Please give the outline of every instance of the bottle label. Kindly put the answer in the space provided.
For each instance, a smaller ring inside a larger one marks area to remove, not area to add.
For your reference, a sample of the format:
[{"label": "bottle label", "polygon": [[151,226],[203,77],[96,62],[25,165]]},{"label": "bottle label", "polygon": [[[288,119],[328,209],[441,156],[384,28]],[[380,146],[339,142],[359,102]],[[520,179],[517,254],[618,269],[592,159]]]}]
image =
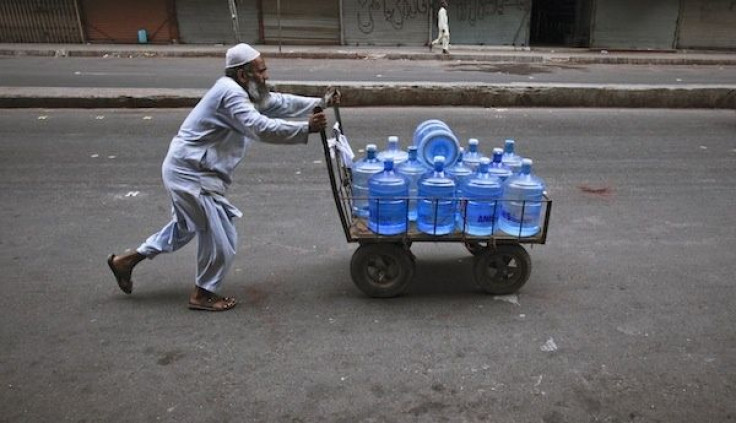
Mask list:
[{"label": "bottle label", "polygon": [[476,219],[476,223],[492,223],[493,221],[493,216],[491,215],[478,215]]},{"label": "bottle label", "polygon": [[516,202],[511,202],[503,206],[501,214],[502,218],[514,223],[527,224],[535,224],[539,219],[541,211],[541,203],[537,202],[529,202],[522,206],[522,203]]}]

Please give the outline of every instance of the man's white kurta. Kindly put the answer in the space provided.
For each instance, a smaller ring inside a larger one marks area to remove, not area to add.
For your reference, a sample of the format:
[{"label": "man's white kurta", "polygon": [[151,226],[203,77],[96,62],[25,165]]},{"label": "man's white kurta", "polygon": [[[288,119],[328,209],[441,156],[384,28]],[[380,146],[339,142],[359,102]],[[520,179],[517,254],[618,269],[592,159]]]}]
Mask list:
[{"label": "man's white kurta", "polygon": [[443,50],[448,50],[450,37],[449,26],[448,18],[446,8],[441,7],[438,12],[438,37],[432,43],[433,46],[441,43]]},{"label": "man's white kurta", "polygon": [[444,32],[449,38],[449,26],[447,13],[446,8],[442,7],[441,7],[438,12],[438,28],[440,33]]},{"label": "man's white kurta", "polygon": [[272,92],[265,105],[257,108],[250,100],[245,90],[229,77],[221,77],[199,102],[185,120],[171,143],[162,167],[163,182],[171,197],[173,205],[173,218],[162,230],[148,238],[136,251],[150,258],[160,253],[175,251],[190,241],[195,235],[199,235],[197,286],[215,293],[226,274],[236,250],[237,236],[232,219],[243,214],[225,198],[235,169],[247,153],[248,148],[253,141],[282,144],[306,143],[309,135],[308,123],[282,120],[286,118],[307,117],[322,100]]}]

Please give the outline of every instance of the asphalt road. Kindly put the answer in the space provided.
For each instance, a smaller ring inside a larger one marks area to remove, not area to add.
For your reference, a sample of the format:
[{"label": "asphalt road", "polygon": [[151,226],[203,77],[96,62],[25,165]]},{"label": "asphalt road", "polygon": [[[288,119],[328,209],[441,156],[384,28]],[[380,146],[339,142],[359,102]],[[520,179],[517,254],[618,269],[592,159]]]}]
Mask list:
[{"label": "asphalt road", "polygon": [[[491,84],[521,82],[548,83],[657,85],[736,84],[736,66],[660,65],[583,65],[539,63],[510,63],[463,61],[277,59],[273,58],[267,61],[272,81],[337,82],[470,82]],[[65,58],[22,56],[1,56],[0,61],[0,85],[10,87],[72,87],[209,88],[214,80],[222,74],[222,60],[211,58],[120,58],[116,57],[100,58],[73,57]]]},{"label": "asphalt road", "polygon": [[239,172],[229,198],[246,213],[239,223],[240,251],[223,291],[242,300],[235,310],[219,314],[188,311],[185,304],[194,275],[194,245],[138,266],[133,296],[120,293],[104,261],[107,253],[133,247],[168,220],[169,206],[160,182],[160,162],[187,110],[5,110],[0,116],[0,263],[3,294],[0,298],[0,421],[422,422],[727,421],[736,418],[736,339],[734,327],[736,229],[732,212],[736,206],[736,120],[733,111],[433,108],[377,109],[344,109],[345,128],[356,150],[395,133],[405,146],[416,124],[425,119],[441,117],[464,139],[478,137],[485,153],[508,137],[516,137],[520,153],[533,158],[555,202],[547,245],[531,248],[532,277],[518,295],[500,298],[484,295],[473,285],[471,256],[456,244],[418,244],[412,248],[418,259],[414,284],[406,296],[388,300],[367,299],[352,285],[348,266],[355,246],[345,243],[329,191],[323,155],[317,136],[306,146],[255,145]]}]

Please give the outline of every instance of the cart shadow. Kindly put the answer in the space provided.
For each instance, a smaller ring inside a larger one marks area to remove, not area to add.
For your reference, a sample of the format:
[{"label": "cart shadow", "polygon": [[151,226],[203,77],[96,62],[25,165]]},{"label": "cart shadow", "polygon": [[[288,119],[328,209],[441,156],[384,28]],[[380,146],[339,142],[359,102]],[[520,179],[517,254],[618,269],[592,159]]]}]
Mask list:
[{"label": "cart shadow", "polygon": [[463,257],[437,258],[417,258],[413,281],[405,294],[414,297],[443,295],[441,296],[454,295],[458,296],[483,294],[482,290],[475,284],[473,273],[473,257],[468,255]]}]

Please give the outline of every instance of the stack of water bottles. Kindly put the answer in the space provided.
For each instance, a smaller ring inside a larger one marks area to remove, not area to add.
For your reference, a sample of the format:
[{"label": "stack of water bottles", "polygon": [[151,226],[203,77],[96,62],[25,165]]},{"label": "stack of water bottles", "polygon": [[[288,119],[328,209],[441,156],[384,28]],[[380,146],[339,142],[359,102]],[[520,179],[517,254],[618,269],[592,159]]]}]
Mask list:
[{"label": "stack of water bottles", "polygon": [[482,155],[478,139],[469,139],[467,149],[462,148],[452,130],[441,120],[428,120],[419,124],[414,133],[413,142],[405,152],[401,150],[398,137],[390,136],[385,150],[379,151],[375,144],[367,144],[365,157],[354,163],[352,171],[352,210],[355,217],[367,219],[367,227],[378,235],[394,235],[407,233],[413,222],[419,232],[438,236],[459,232],[472,236],[487,236],[501,232],[517,237],[533,236],[540,232],[546,183],[532,172],[533,161],[515,154],[515,140],[507,139],[503,149],[494,147],[491,159]]}]

